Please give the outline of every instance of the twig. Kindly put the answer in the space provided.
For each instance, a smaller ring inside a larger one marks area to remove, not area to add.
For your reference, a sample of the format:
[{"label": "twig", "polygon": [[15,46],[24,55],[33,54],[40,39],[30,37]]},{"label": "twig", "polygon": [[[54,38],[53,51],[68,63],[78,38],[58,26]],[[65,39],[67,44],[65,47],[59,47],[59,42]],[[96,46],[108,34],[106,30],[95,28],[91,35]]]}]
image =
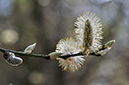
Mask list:
[{"label": "twig", "polygon": [[[34,57],[41,58],[45,59],[50,60],[50,56],[48,55],[42,54],[38,54],[30,53],[30,54],[20,51],[16,51],[3,48],[0,48],[0,51],[4,53],[7,52],[11,52],[17,55],[23,56],[27,56]],[[83,55],[80,51],[80,53],[68,55],[62,55],[58,57],[63,58],[65,59],[72,56],[72,57],[77,56],[82,56]],[[95,53],[91,53],[88,55],[95,55]]]}]

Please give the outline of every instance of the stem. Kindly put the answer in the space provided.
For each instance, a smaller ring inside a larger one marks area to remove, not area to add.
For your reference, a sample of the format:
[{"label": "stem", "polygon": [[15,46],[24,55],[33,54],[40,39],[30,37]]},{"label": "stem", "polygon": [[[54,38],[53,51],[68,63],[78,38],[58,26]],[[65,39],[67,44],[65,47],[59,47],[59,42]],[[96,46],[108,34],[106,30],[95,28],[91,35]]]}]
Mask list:
[{"label": "stem", "polygon": [[[30,53],[32,54],[25,53],[21,51],[7,50],[9,49],[0,48],[0,51],[4,53],[7,52],[11,52],[18,55],[24,56],[28,56],[41,58],[45,59],[50,60],[50,56],[42,54],[38,54]],[[74,57],[75,56],[79,56],[84,55],[80,52],[76,54],[66,55],[62,55],[58,57],[60,58],[64,58],[65,59],[72,56]],[[93,53],[88,54],[90,55],[100,56],[102,55],[97,55],[93,52]],[[102,47],[99,51],[103,49]]]},{"label": "stem", "polygon": [[83,55],[82,52],[80,52],[76,54],[66,55],[59,56],[59,58],[62,58],[67,59],[68,57],[75,56],[79,56]]},{"label": "stem", "polygon": [[33,53],[30,54],[19,51],[10,50],[2,48],[0,48],[0,51],[4,53],[7,52],[11,52],[18,55],[25,56],[30,56],[35,57],[46,58],[47,56],[48,55],[38,54],[31,54]]}]

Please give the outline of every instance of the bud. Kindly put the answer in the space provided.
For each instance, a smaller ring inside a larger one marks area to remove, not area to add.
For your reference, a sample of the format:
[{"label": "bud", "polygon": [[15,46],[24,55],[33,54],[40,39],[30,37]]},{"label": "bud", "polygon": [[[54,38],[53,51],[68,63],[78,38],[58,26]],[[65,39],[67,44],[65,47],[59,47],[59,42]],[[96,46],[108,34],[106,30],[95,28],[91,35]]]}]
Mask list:
[{"label": "bud", "polygon": [[103,50],[97,52],[96,55],[98,56],[102,56],[106,54],[111,48],[110,46],[109,48],[107,48]]},{"label": "bud", "polygon": [[28,46],[24,51],[24,53],[26,53],[30,54],[32,52],[36,45],[36,43],[33,44]]},{"label": "bud", "polygon": [[107,42],[104,46],[104,48],[108,48],[112,46],[113,44],[114,42],[115,44],[115,40],[111,40]]},{"label": "bud", "polygon": [[59,56],[63,54],[62,52],[53,52],[49,54],[50,58],[51,59],[55,59],[59,57]]},{"label": "bud", "polygon": [[20,57],[17,57],[13,54],[15,53],[9,52],[5,52],[4,55],[4,57],[7,63],[13,66],[17,66],[21,64],[23,61]]}]

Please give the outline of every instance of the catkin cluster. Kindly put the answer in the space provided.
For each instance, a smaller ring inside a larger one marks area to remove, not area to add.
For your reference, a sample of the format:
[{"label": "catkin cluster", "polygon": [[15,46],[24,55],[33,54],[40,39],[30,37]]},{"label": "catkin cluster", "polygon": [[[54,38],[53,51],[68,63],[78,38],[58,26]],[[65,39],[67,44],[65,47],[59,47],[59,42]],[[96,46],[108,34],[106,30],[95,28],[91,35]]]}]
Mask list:
[{"label": "catkin cluster", "polygon": [[74,32],[75,37],[74,39],[72,38],[67,38],[61,39],[58,43],[56,47],[56,52],[60,52],[64,53],[61,55],[70,55],[75,54],[80,52],[84,55],[74,56],[72,58],[72,56],[65,59],[63,58],[57,58],[58,61],[59,59],[59,66],[61,66],[64,71],[74,72],[80,68],[83,64],[85,60],[85,56],[86,57],[88,56],[90,52],[92,52],[96,53],[101,48],[102,48],[101,40],[103,39],[102,34],[103,34],[102,30],[102,26],[103,26],[101,23],[100,19],[95,13],[85,12],[85,13],[79,16],[74,24],[74,25],[76,28],[75,27]]}]

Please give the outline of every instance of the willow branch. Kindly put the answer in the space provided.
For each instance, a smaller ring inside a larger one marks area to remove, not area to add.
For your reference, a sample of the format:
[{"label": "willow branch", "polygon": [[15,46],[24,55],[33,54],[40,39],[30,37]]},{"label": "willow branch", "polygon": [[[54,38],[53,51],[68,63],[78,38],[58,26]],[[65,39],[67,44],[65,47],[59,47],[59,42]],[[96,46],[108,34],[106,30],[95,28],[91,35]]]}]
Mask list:
[{"label": "willow branch", "polygon": [[[49,61],[50,57],[49,55],[42,54],[38,54],[30,53],[30,54],[20,51],[16,51],[3,48],[0,48],[0,51],[4,53],[7,52],[11,52],[17,55],[23,56],[27,56],[40,58],[47,59],[48,59]],[[80,51],[80,53],[68,55],[62,55],[58,57],[63,58],[65,59],[72,56],[72,57],[77,56],[82,56],[83,55]],[[95,53],[91,53],[88,55],[95,55]]]},{"label": "willow branch", "polygon": [[[51,59],[49,53],[48,55],[42,54],[26,53],[27,52],[17,51],[11,50],[3,48],[0,48],[0,51],[4,53],[9,52],[11,52],[17,55],[24,56],[36,57],[45,59],[50,60]],[[89,53],[89,55],[101,56],[108,52],[111,48],[112,44],[116,41],[115,40],[111,40],[109,41],[105,44],[102,46],[103,47],[98,50],[99,51]],[[59,55],[59,58],[61,58],[68,59],[66,58],[73,56],[71,57],[78,56],[82,56],[86,55],[81,52],[75,54],[71,54],[67,55],[69,54],[65,55]]]},{"label": "willow branch", "polygon": [[4,53],[7,52],[11,52],[18,55],[25,56],[37,57],[42,58],[46,58],[47,56],[48,55],[40,54],[36,54],[30,53],[32,54],[25,53],[21,51],[16,51],[7,49],[1,48],[0,47],[0,51]]}]

